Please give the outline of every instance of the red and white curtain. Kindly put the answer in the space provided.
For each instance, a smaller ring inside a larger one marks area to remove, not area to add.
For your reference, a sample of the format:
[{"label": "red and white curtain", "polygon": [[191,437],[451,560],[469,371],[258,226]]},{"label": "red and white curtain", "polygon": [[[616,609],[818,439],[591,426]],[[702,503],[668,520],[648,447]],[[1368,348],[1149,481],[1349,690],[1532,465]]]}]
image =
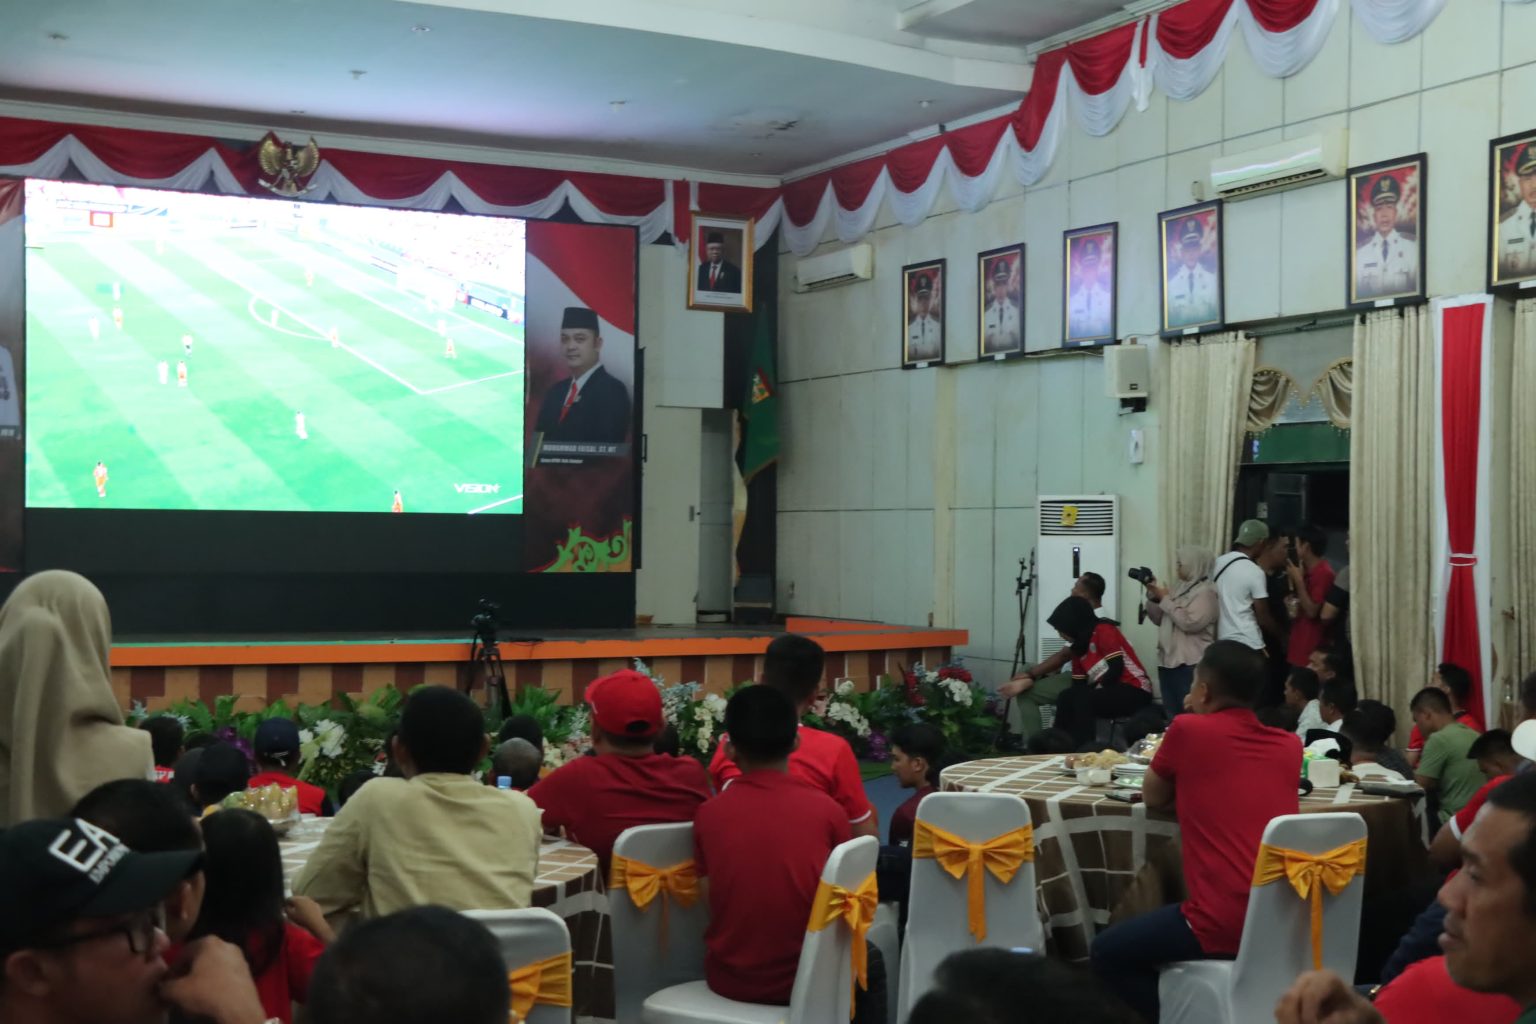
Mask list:
[{"label": "red and white curtain", "polygon": [[[759,188],[407,157],[323,148],[323,163],[312,180],[314,198],[416,209],[442,209],[452,200],[471,213],[547,218],[567,204],[586,222],[634,225],[647,244],[669,232],[685,246],[691,210],[757,218],[760,247],[781,227],[790,250],[808,254],[830,233],[848,243],[871,231],[884,207],[903,225],[926,219],[944,193],[960,209],[975,213],[991,201],[1006,174],[1027,187],[1043,179],[1053,163],[1068,112],[1085,132],[1099,137],[1113,131],[1133,104],[1144,109],[1155,87],[1175,100],[1190,100],[1208,87],[1223,64],[1237,30],[1263,73],[1276,77],[1295,75],[1318,54],[1339,16],[1343,0],[1187,0],[1164,11],[1038,56],[1031,89],[1015,111],[773,188]],[[196,136],[0,118],[0,175],[58,177],[71,163],[88,180],[106,183],[258,193],[255,151]],[[1415,37],[1439,14],[1446,0],[1350,0],[1350,7],[1367,35],[1387,45]]]},{"label": "red and white curtain", "polygon": [[1492,692],[1490,544],[1491,404],[1491,295],[1474,295],[1434,300],[1432,311],[1435,370],[1435,442],[1434,619],[1440,660],[1458,664],[1470,671],[1476,684],[1467,709],[1484,722],[1496,707]]}]

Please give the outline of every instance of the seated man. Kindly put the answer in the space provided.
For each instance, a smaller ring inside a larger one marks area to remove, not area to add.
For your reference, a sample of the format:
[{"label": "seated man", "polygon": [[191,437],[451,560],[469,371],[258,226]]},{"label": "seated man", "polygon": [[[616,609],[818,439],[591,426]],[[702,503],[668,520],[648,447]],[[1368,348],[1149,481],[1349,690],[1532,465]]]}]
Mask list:
[{"label": "seated man", "polygon": [[915,790],[914,794],[901,804],[892,815],[889,827],[889,844],[895,846],[911,846],[918,806],[924,797],[936,791],[944,759],[945,739],[943,731],[933,724],[919,723],[900,727],[893,732],[891,740],[891,770],[902,788]]},{"label": "seated man", "polygon": [[200,816],[208,809],[220,805],[230,795],[245,791],[250,777],[249,764],[244,753],[232,744],[220,741],[207,745],[199,750],[188,792]]},{"label": "seated man", "polygon": [[184,751],[185,732],[181,724],[174,716],[166,714],[149,716],[141,722],[139,727],[150,734],[155,768],[155,782],[168,783],[175,777],[173,767]]},{"label": "seated man", "polygon": [[449,1024],[506,1024],[511,1009],[506,965],[495,937],[481,923],[441,907],[427,906],[406,910],[347,928],[316,965],[305,1010],[307,1024]]},{"label": "seated man", "polygon": [[[1025,668],[997,690],[999,696],[1011,699],[1008,727],[1018,733],[1026,744],[1044,729],[1040,708],[1054,706],[1061,694],[1071,686],[1071,676],[1066,670],[1071,657],[1070,646],[1064,646],[1040,662]],[[1106,582],[1099,573],[1086,572],[1074,582],[1068,595],[1086,599],[1103,619],[1102,599],[1106,591]],[[1178,709],[1170,709],[1170,713],[1176,713]]]},{"label": "seated man", "polygon": [[298,807],[301,813],[322,816],[332,816],[335,812],[329,796],[322,787],[300,780],[297,776],[300,763],[300,742],[299,729],[293,721],[285,718],[272,718],[258,724],[253,743],[253,748],[259,772],[250,778],[246,788],[256,789],[275,784],[282,788],[296,790]]},{"label": "seated man", "polygon": [[[1350,764],[1358,775],[1385,778],[1393,774],[1404,782],[1412,780],[1412,770],[1397,752],[1387,745],[1395,729],[1395,716],[1389,707],[1376,701],[1360,701],[1355,710],[1346,714],[1340,721],[1339,733],[1350,742]],[[1368,765],[1375,769],[1362,772]]]},{"label": "seated man", "polygon": [[1151,681],[1134,650],[1117,625],[1096,615],[1089,602],[1073,595],[1062,602],[1047,620],[1066,643],[1069,651],[1073,685],[1058,696],[1056,725],[1070,733],[1079,744],[1093,743],[1097,719],[1128,718],[1150,705],[1152,698]]},{"label": "seated man", "polygon": [[1318,712],[1323,724],[1320,728],[1337,733],[1344,716],[1355,709],[1358,703],[1358,697],[1355,685],[1351,679],[1336,676],[1320,684],[1318,702]]},{"label": "seated man", "polygon": [[593,681],[585,691],[592,718],[593,756],[575,758],[534,785],[527,794],[543,811],[543,827],[552,835],[563,829],[569,838],[595,851],[606,877],[614,841],[627,827],[692,821],[700,805],[710,796],[709,781],[702,766],[694,759],[654,753],[653,743],[664,722],[661,694],[652,679],[631,669]]},{"label": "seated man", "polygon": [[392,748],[403,778],[377,778],[357,791],[344,806],[293,883],[293,893],[313,899],[327,916],[356,909],[368,918],[431,902],[457,909],[520,909],[529,906],[541,840],[538,809],[525,794],[498,792],[469,777],[489,747],[480,710],[471,699],[453,689],[439,686],[418,689],[406,699]]},{"label": "seated man", "polygon": [[[1466,834],[1463,853],[1467,867],[1444,884],[1438,898],[1446,913],[1441,941],[1446,971],[1457,986],[1472,992],[1509,997],[1522,1010],[1516,1024],[1536,1023],[1536,848],[1536,776],[1528,773],[1502,784],[1489,798],[1487,806]],[[1387,1024],[1388,1018],[1336,974],[1311,971],[1301,977],[1275,1008],[1276,1024]],[[1448,1015],[1433,1020],[1488,1024],[1500,1018],[1460,1004]]]},{"label": "seated man", "polygon": [[191,851],[144,853],[133,851],[98,826],[72,819],[34,819],[0,831],[0,1003],[0,1021],[35,1024],[112,1022],[116,1024],[163,1024],[168,1008],[214,1024],[256,1024],[265,1019],[252,977],[239,948],[215,938],[201,939],[183,950],[175,977],[169,975],[164,957],[169,943],[159,926],[160,906],[196,869],[201,854]]},{"label": "seated man", "polygon": [[[1445,693],[1450,701],[1454,719],[1476,732],[1483,732],[1484,724],[1464,708],[1474,686],[1471,674],[1465,668],[1453,663],[1444,663],[1439,666],[1429,685]],[[1413,766],[1418,764],[1427,739],[1416,724],[1410,734],[1407,751],[1408,760]]]},{"label": "seated man", "polygon": [[[1158,969],[1172,961],[1234,956],[1238,951],[1256,859],[1264,830],[1274,817],[1297,813],[1302,750],[1298,737],[1259,724],[1251,705],[1266,680],[1267,666],[1261,654],[1238,641],[1226,640],[1212,643],[1199,664],[1189,700],[1191,712],[1174,718],[1144,778],[1143,795],[1148,809],[1176,811],[1180,826],[1188,900],[1112,926],[1098,935],[1091,948],[1092,965],[1104,984],[1151,1021],[1158,1019]],[[1230,775],[1213,765],[1241,766],[1242,786],[1235,789]]]},{"label": "seated man", "polygon": [[1440,823],[1444,824],[1469,801],[1486,780],[1476,764],[1467,756],[1478,734],[1454,718],[1450,700],[1441,689],[1430,687],[1420,691],[1412,700],[1411,709],[1416,726],[1425,739],[1422,755],[1416,768],[1415,781],[1438,801]]},{"label": "seated man", "polygon": [[[802,724],[797,745],[790,757],[790,774],[833,798],[844,810],[854,834],[879,837],[877,817],[865,791],[856,759],[846,739]],[[801,719],[818,701],[818,690],[824,671],[825,654],[819,644],[807,637],[788,633],[773,640],[766,650],[760,684],[780,691],[795,705]],[[709,769],[716,789],[721,792],[742,773],[727,755],[729,735],[723,735]]]},{"label": "seated man", "polygon": [[1484,777],[1490,780],[1515,774],[1523,763],[1523,759],[1514,749],[1510,732],[1502,729],[1492,729],[1478,736],[1468,751],[1468,757],[1476,762]]},{"label": "seated man", "polygon": [[1294,730],[1298,737],[1303,739],[1310,730],[1323,727],[1324,723],[1318,705],[1318,698],[1321,684],[1315,672],[1306,668],[1293,668],[1287,677],[1284,688],[1284,702],[1286,706],[1295,710],[1298,716],[1298,723]]},{"label": "seated man", "polygon": [[1026,1021],[1055,1024],[1135,1024],[1136,1018],[1127,1007],[1103,990],[1090,973],[1045,956],[994,947],[955,952],[942,961],[934,972],[934,985],[914,1006],[907,1024],[1022,1024]]},{"label": "seated man", "polygon": [[498,785],[501,778],[507,778],[512,789],[525,792],[538,781],[542,768],[542,757],[539,749],[526,739],[515,736],[497,745],[492,758],[492,776],[488,781]]},{"label": "seated man", "polygon": [[544,745],[542,728],[532,715],[521,714],[508,717],[502,724],[497,735],[498,745],[514,738],[521,738],[533,745],[539,752],[542,760]]},{"label": "seated man", "polygon": [[726,999],[787,1006],[791,995],[810,912],[824,866],[833,849],[851,837],[846,811],[828,796],[793,778],[789,759],[797,741],[797,708],[775,687],[763,685],[744,688],[731,698],[726,710],[727,756],[740,772],[728,787],[698,810],[694,826],[696,867],[707,882],[710,921],[705,936],[705,974],[709,988]]}]

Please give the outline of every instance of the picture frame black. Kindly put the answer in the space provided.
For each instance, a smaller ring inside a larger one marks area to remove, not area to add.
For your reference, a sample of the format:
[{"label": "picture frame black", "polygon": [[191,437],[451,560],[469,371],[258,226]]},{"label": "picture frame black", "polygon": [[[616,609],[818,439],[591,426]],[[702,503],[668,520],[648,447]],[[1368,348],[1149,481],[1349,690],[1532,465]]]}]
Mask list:
[{"label": "picture frame black", "polygon": [[[1428,160],[1425,152],[1349,168],[1346,178],[1346,231],[1345,292],[1348,309],[1380,308],[1421,303],[1425,300]],[[1390,220],[1383,211],[1392,210]]]},{"label": "picture frame black", "polygon": [[902,266],[901,316],[901,368],[918,369],[945,364],[947,343],[944,312],[944,290],[947,283],[947,259],[940,258]]},{"label": "picture frame black", "polygon": [[[984,251],[977,253],[977,357],[979,361],[1002,361],[1023,356],[1025,331],[1025,291],[1026,247],[1023,242]],[[1001,296],[996,293],[1000,284],[1005,291]]]},{"label": "picture frame black", "polygon": [[1224,328],[1224,206],[1221,200],[1213,200],[1158,213],[1158,233],[1160,248],[1160,332],[1163,337],[1179,337],[1196,335]]},{"label": "picture frame black", "polygon": [[1118,222],[1066,230],[1063,234],[1063,348],[1099,347],[1116,343],[1118,236]]},{"label": "picture frame black", "polygon": [[1536,160],[1536,129],[1492,139],[1489,145],[1489,221],[1487,273],[1487,287],[1490,292],[1536,294],[1536,244],[1536,223],[1530,218],[1536,209],[1536,174],[1519,174],[1519,168]]}]

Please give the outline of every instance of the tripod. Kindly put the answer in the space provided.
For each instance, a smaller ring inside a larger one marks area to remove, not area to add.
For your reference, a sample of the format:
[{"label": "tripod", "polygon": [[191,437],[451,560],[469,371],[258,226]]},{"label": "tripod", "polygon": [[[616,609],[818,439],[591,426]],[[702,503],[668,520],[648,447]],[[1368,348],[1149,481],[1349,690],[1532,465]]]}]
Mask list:
[{"label": "tripod", "polygon": [[[1015,645],[1010,677],[1016,676],[1021,667],[1027,664],[1027,631],[1028,613],[1036,580],[1035,550],[1033,548],[1028,556],[1019,560],[1019,573],[1016,579],[1016,593],[1019,609],[1019,630]],[[1004,704],[1001,721],[994,742],[994,747],[1000,751],[1013,748],[1014,744],[1009,729],[1009,715],[1014,698],[1008,697]]]},{"label": "tripod", "polygon": [[488,631],[478,628],[472,640],[469,660],[470,666],[470,687],[473,691],[477,677],[483,680],[488,705],[497,707],[503,717],[510,711],[511,703],[505,679],[504,666],[500,652],[495,628],[493,624]]}]

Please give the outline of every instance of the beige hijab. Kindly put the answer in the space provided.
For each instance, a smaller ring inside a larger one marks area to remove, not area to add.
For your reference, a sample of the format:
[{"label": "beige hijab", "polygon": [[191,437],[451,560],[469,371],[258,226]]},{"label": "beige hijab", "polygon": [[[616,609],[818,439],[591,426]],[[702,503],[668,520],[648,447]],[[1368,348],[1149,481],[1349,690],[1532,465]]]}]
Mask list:
[{"label": "beige hijab", "polygon": [[37,817],[61,816],[96,785],[116,779],[149,777],[153,767],[149,735],[127,726],[111,688],[109,671],[110,617],[103,595],[87,579],[72,572],[46,570],[23,581],[0,609],[0,827]]}]

